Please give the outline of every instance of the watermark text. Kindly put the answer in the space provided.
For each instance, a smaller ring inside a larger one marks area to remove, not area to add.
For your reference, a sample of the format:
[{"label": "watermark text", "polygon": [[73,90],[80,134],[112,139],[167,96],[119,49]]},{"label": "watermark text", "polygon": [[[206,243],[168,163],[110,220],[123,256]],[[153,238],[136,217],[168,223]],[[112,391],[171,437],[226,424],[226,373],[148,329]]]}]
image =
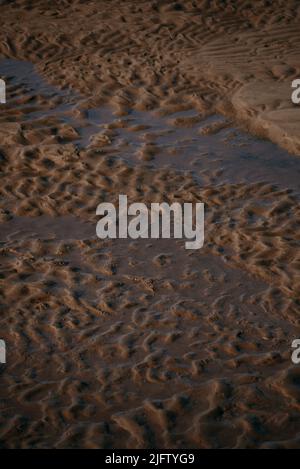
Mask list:
[{"label": "watermark text", "polygon": [[102,217],[98,222],[96,228],[96,233],[99,238],[104,239],[129,238],[133,239],[144,238],[150,238],[154,239],[163,238],[168,239],[172,237],[179,239],[185,238],[189,241],[185,242],[185,249],[199,249],[203,246],[204,240],[204,203],[182,203],[175,202],[170,205],[166,202],[160,203],[150,203],[150,210],[145,203],[133,203],[128,206],[127,195],[119,195],[119,205],[117,210],[112,203],[105,202],[98,205],[96,213]]}]

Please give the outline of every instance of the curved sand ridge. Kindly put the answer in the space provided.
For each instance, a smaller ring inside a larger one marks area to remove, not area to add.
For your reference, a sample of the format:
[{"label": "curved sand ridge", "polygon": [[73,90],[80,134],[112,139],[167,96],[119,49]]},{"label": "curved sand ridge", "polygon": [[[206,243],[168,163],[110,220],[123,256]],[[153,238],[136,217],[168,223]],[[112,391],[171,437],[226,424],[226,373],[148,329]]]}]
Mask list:
[{"label": "curved sand ridge", "polygon": [[[1,110],[1,144],[0,148],[1,256],[1,333],[8,346],[8,363],[0,368],[1,423],[0,438],[2,447],[299,447],[299,367],[291,363],[291,341],[300,336],[299,310],[299,161],[271,143],[256,139],[233,127],[231,122],[217,115],[209,100],[204,104],[195,97],[186,100],[192,82],[174,81],[175,96],[156,98],[157,90],[165,87],[149,82],[148,94],[141,88],[113,92],[114,77],[106,89],[94,82],[97,99],[89,92],[89,63],[79,72],[79,67],[92,57],[89,51],[77,61],[69,49],[66,35],[60,61],[46,64],[45,75],[62,83],[78,72],[81,94],[26,80],[26,73],[8,77],[8,102]],[[95,237],[95,207],[103,200],[116,202],[119,193],[127,194],[130,202],[204,201],[206,205],[205,246],[199,251],[186,251],[182,240],[125,240],[101,241]],[[23,2],[25,23],[44,10],[45,1],[36,5]],[[26,44],[25,50],[34,56],[42,48],[36,34]],[[55,66],[62,68],[70,60],[75,64],[67,78],[54,73]],[[163,11],[179,20],[185,12],[166,3]],[[42,50],[45,55],[57,52],[63,45],[52,41]],[[53,10],[53,35],[60,15],[64,24],[66,13]],[[176,56],[178,45],[166,41],[160,46]],[[112,47],[123,37],[121,32],[102,41]],[[85,4],[85,15],[97,14],[95,4]],[[130,73],[113,59],[114,73]],[[87,48],[95,39],[89,29],[84,42]],[[123,8],[136,9],[130,14],[142,17],[137,8],[125,3]],[[191,43],[195,33],[191,26],[191,35],[183,34]],[[72,2],[79,14],[84,6]],[[215,101],[217,94],[212,85],[211,100]],[[157,108],[154,112],[145,111],[148,106]],[[122,58],[126,52],[125,46],[119,53]],[[194,44],[199,45],[199,31]],[[48,27],[52,24],[50,9]]]}]

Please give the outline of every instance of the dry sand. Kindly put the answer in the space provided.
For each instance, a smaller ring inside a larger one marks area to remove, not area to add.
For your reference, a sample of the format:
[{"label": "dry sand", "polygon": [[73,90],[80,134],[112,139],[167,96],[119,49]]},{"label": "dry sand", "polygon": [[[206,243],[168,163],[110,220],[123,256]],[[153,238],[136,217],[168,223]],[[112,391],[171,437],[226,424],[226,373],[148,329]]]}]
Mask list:
[{"label": "dry sand", "polygon": [[[4,448],[26,447],[143,448],[259,448],[300,447],[300,367],[291,363],[291,342],[300,336],[299,240],[300,108],[291,103],[291,81],[300,77],[300,7],[298,1],[158,1],[27,1],[1,1],[0,76],[7,81],[7,104],[0,107],[0,337],[7,342],[7,365],[0,365],[0,446]],[[200,251],[186,251],[181,240],[98,240],[95,234],[97,204],[103,201],[116,202],[119,194],[127,194],[130,202],[206,202],[205,245]]]}]

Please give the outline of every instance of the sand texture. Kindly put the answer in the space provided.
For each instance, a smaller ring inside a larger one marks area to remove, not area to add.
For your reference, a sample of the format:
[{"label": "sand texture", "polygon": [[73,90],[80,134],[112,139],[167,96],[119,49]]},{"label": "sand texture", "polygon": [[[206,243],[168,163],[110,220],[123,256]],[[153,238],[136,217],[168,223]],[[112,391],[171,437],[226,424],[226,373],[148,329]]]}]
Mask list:
[{"label": "sand texture", "polygon": [[[0,337],[7,343],[7,364],[0,366],[0,448],[300,448],[300,367],[291,362],[291,342],[300,336],[300,249],[300,218],[299,195],[300,167],[300,107],[291,103],[291,81],[300,77],[300,6],[298,1],[87,1],[19,0],[1,2],[0,75],[7,82],[7,104],[0,104]],[[103,201],[117,203],[119,193],[128,195],[129,202],[205,202],[205,247],[196,251],[186,251],[183,240],[101,240],[96,237],[96,206]]]}]

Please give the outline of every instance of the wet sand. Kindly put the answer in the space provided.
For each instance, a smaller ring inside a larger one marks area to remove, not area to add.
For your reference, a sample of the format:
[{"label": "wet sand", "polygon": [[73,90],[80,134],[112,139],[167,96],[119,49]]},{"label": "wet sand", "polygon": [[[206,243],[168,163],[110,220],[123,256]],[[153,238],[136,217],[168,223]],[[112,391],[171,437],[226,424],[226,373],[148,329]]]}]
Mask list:
[{"label": "wet sand", "polygon": [[[299,117],[289,120],[295,109],[277,95],[261,108],[270,85],[287,87],[298,72],[295,2],[279,2],[275,9],[270,2],[236,11],[233,5],[198,2],[141,2],[141,7],[129,1],[117,6],[117,2],[57,3],[19,1],[4,8],[6,21],[0,36],[0,76],[7,81],[7,103],[0,108],[0,226],[1,338],[6,341],[8,363],[0,366],[0,447],[5,448],[272,448],[299,447],[300,367],[291,362],[291,342],[300,336],[299,305],[299,180],[300,168],[297,135],[277,132],[269,117],[276,112],[282,128]],[[96,237],[96,207],[101,201],[116,202],[119,194],[127,194],[130,202],[206,202],[205,247],[196,251],[186,251],[183,240],[101,240]],[[256,101],[244,109],[241,95],[260,79]],[[277,38],[271,54],[260,38],[262,33],[266,44]]]}]

